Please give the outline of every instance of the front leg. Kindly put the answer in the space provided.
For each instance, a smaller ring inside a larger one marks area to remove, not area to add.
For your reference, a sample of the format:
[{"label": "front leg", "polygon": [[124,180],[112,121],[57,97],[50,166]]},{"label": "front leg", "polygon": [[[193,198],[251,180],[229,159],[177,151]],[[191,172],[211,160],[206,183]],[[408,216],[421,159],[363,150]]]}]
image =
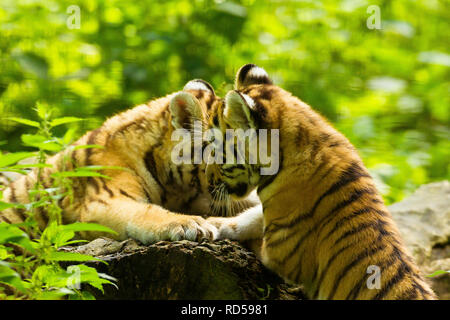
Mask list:
[{"label": "front leg", "polygon": [[[93,201],[86,205],[87,210],[82,216],[82,222],[95,222],[106,226],[118,232],[117,239],[122,240],[131,237],[145,244],[153,243],[162,240],[170,240],[175,241],[184,239],[194,241],[205,239],[213,240],[217,238],[218,232],[216,227],[209,223],[200,216],[186,215],[171,212],[157,205],[139,202],[126,197],[118,197],[104,201]],[[89,239],[99,235],[86,235]]]},{"label": "front leg", "polygon": [[233,217],[209,217],[206,221],[218,228],[218,239],[228,239],[240,241],[245,241],[249,240],[262,239],[263,235],[263,209],[261,204],[246,210],[237,216]]}]

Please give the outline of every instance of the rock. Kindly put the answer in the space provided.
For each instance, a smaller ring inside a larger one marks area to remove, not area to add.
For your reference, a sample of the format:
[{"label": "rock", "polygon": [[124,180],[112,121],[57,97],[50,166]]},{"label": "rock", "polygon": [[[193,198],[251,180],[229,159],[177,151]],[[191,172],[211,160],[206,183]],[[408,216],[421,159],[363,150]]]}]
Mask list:
[{"label": "rock", "polygon": [[[446,181],[423,185],[410,196],[402,201],[391,205],[389,209],[400,230],[400,232],[408,248],[425,275],[429,275],[438,270],[450,270],[450,183]],[[441,299],[450,299],[450,274],[443,275],[431,278],[433,288]]]},{"label": "rock", "polygon": [[206,241],[198,243],[184,240],[171,242],[163,241],[151,245],[143,246],[130,239],[120,242],[104,238],[99,238],[85,245],[75,247],[63,248],[64,251],[70,251],[93,255],[109,263],[93,262],[87,263],[99,271],[117,278],[118,290],[112,286],[105,286],[105,295],[94,289],[88,289],[99,299],[209,299],[214,300],[231,299],[275,299],[279,300],[300,299],[304,297],[299,287],[289,286],[279,277],[265,268],[254,254],[244,248],[236,242],[225,240],[213,242]]}]

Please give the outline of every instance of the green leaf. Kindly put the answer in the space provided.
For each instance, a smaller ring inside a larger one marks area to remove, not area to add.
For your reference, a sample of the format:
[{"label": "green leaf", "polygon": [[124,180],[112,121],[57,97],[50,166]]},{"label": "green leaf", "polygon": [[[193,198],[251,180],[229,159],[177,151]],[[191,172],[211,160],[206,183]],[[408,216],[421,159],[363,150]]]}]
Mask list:
[{"label": "green leaf", "polygon": [[15,271],[11,268],[10,264],[4,261],[0,261],[0,283],[2,283],[10,285],[22,292],[26,292],[26,287],[21,279],[20,275]]},{"label": "green leaf", "polygon": [[0,168],[0,172],[11,172],[18,173],[23,175],[27,175],[29,172],[25,170],[11,168],[9,167],[7,168]]},{"label": "green leaf", "polygon": [[7,117],[9,118],[5,118],[5,120],[9,120],[13,121],[30,126],[34,127],[39,128],[40,126],[39,122],[33,121],[28,119],[24,119],[15,117]]},{"label": "green leaf", "polygon": [[48,259],[52,261],[67,261],[78,262],[97,261],[102,261],[102,260],[92,256],[73,252],[54,251],[49,254]]},{"label": "green leaf", "polygon": [[58,118],[53,120],[50,122],[50,126],[53,127],[64,124],[76,122],[84,120],[85,119],[74,117],[61,117],[63,118]]},{"label": "green leaf", "polygon": [[78,167],[77,170],[83,171],[85,170],[90,171],[109,170],[129,170],[128,168],[119,166],[109,166],[91,165],[93,166],[88,166]]},{"label": "green leaf", "polygon": [[49,107],[47,104],[39,102],[38,103],[37,101],[35,110],[37,114],[40,119],[45,120],[49,114]]},{"label": "green leaf", "polygon": [[51,174],[51,176],[56,178],[59,177],[99,177],[107,179],[109,179],[111,178],[107,176],[94,171],[87,170],[81,171],[80,171],[76,170],[78,171],[74,171],[56,172]]},{"label": "green leaf", "polygon": [[9,203],[1,201],[0,202],[0,211],[10,208],[17,207],[20,206],[14,203]]},{"label": "green leaf", "polygon": [[36,155],[36,153],[32,152],[16,152],[18,153],[13,153],[1,154],[0,157],[0,167],[5,167],[15,163],[21,160],[32,157]]},{"label": "green leaf", "polygon": [[36,168],[50,168],[54,167],[50,164],[42,163],[37,163],[35,164],[24,164],[16,165],[8,167],[8,169],[19,169]]},{"label": "green leaf", "polygon": [[65,231],[70,230],[68,231],[79,232],[83,231],[100,232],[105,232],[117,235],[118,233],[115,231],[105,226],[99,224],[93,223],[87,223],[75,222],[77,223],[63,225],[59,226],[60,229]]},{"label": "green leaf", "polygon": [[436,271],[433,273],[429,275],[425,275],[428,277],[433,277],[444,274],[449,273],[450,273],[450,270],[447,271],[443,270],[439,270],[437,271]]},{"label": "green leaf", "polygon": [[75,271],[79,275],[81,283],[87,283],[103,292],[103,284],[110,284],[118,288],[113,282],[118,280],[111,276],[102,273],[98,273],[96,269],[85,265],[79,264],[81,265],[74,265],[67,267],[67,271],[72,273]]},{"label": "green leaf", "polygon": [[59,248],[68,244],[69,240],[73,239],[75,235],[75,232],[68,230],[62,230],[59,228],[58,227],[59,232],[53,237],[52,241],[55,246]]},{"label": "green leaf", "polygon": [[28,235],[17,226],[13,224],[9,224],[1,221],[0,226],[0,244],[8,243],[12,243],[18,245],[32,253],[35,251],[33,244]]},{"label": "green leaf", "polygon": [[28,235],[23,231],[16,226],[12,224],[9,224],[4,222],[0,222],[0,244],[7,243],[8,243],[12,240],[10,239],[28,238]]},{"label": "green leaf", "polygon": [[35,147],[43,150],[57,152],[61,150],[62,146],[53,140],[49,140],[45,137],[40,135],[34,134],[35,135],[28,134],[24,134],[20,137],[25,145]]}]

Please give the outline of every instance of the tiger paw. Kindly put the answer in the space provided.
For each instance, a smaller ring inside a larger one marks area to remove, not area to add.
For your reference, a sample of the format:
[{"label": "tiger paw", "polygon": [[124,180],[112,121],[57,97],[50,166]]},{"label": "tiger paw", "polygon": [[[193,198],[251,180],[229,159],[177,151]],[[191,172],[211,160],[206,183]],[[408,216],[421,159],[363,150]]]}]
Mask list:
[{"label": "tiger paw", "polygon": [[216,240],[218,236],[218,232],[217,228],[202,217],[193,216],[191,217],[187,217],[179,221],[173,222],[169,224],[168,228],[170,229],[169,232],[170,240],[181,240],[183,239],[193,241],[199,241],[203,239]]},{"label": "tiger paw", "polygon": [[143,226],[136,226],[129,224],[127,228],[127,235],[140,241],[145,244],[155,243],[155,242],[164,240],[175,241],[182,240],[199,241],[205,239],[212,240],[216,240],[218,236],[218,229],[201,217],[193,216],[184,217],[179,217],[161,225],[156,228],[143,228]]},{"label": "tiger paw", "polygon": [[217,228],[218,231],[217,240],[226,239],[236,240],[240,240],[240,237],[238,233],[238,227],[236,222],[235,219],[231,218],[211,217],[209,217],[206,221],[212,225]]}]

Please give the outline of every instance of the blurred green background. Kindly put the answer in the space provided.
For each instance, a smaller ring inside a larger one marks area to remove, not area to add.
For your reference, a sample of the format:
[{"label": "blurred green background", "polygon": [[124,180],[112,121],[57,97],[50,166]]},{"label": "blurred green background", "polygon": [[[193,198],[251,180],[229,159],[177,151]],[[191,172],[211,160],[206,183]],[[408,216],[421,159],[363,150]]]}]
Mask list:
[{"label": "blurred green background", "polygon": [[[16,151],[24,149],[20,137],[28,128],[3,118],[13,116],[35,119],[34,107],[38,101],[55,108],[55,116],[78,116],[89,120],[70,126],[75,137],[99,125],[108,116],[156,97],[180,90],[185,82],[193,78],[202,78],[213,84],[217,92],[222,95],[231,88],[235,73],[242,64],[253,62],[265,68],[277,84],[290,91],[327,117],[358,149],[388,203],[399,200],[424,183],[450,178],[450,98],[450,2],[442,0],[410,1],[406,0],[384,1],[347,0],[311,1],[222,1],[200,0],[180,1],[42,0],[0,0],[0,150]],[[373,12],[367,12],[369,5],[379,5],[381,18],[381,29],[368,29],[367,22]],[[73,12],[67,10],[72,4],[80,7],[80,29],[72,29]]]}]

